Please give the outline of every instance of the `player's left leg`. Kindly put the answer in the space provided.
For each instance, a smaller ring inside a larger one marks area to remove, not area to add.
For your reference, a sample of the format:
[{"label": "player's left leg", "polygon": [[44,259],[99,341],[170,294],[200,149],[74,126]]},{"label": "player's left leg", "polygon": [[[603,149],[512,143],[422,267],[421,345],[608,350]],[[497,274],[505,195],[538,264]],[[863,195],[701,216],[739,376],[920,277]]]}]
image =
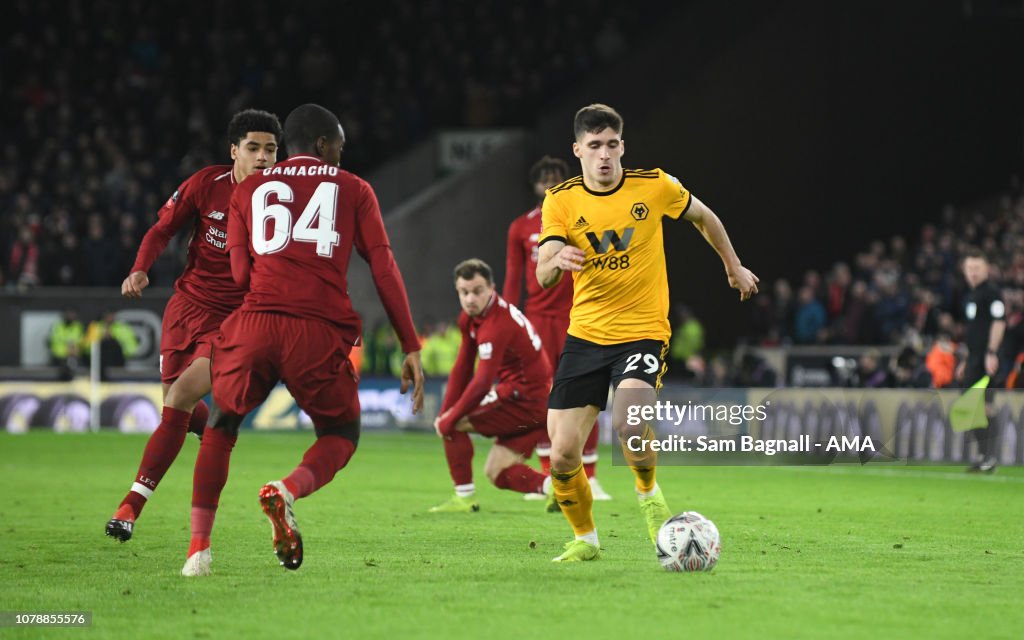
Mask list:
[{"label": "player's left leg", "polygon": [[480,406],[463,419],[468,425],[461,428],[497,439],[485,463],[485,472],[493,484],[500,488],[526,493],[544,492],[549,484],[545,485],[545,475],[523,463],[541,440],[546,437],[546,400],[543,391],[511,391],[499,384],[499,388],[489,393]]},{"label": "player's left leg", "polygon": [[475,430],[467,417],[463,417],[456,423],[454,431],[450,435],[442,437],[446,461],[454,486],[454,495],[445,501],[427,510],[432,513],[469,513],[479,511],[480,506],[475,496],[475,485],[473,481],[472,463],[474,448],[469,434]]},{"label": "player's left leg", "polygon": [[546,476],[525,464],[526,457],[541,437],[545,437],[544,429],[537,428],[531,430],[498,437],[491,449],[485,462],[485,473],[489,479],[497,488],[515,491],[525,494],[534,493],[548,494],[552,489],[550,476]]},{"label": "player's left leg", "polygon": [[261,508],[273,526],[273,546],[280,565],[293,571],[301,566],[303,558],[303,545],[293,511],[294,502],[313,493],[332,481],[336,474],[349,463],[358,445],[360,429],[360,408],[358,394],[358,375],[348,357],[349,349],[337,330],[322,322],[277,316],[270,322],[285,357],[279,359],[282,378],[297,404],[310,416],[316,429],[317,439],[305,453],[299,465],[285,478],[265,484],[259,491]]},{"label": "player's left leg", "polygon": [[278,380],[276,362],[277,336],[270,329],[264,314],[237,312],[224,321],[211,364],[212,387],[215,406],[211,426],[204,434],[194,468],[191,520],[191,534],[188,558],[181,574],[187,576],[209,575],[211,560],[211,535],[221,493],[227,481],[231,453],[238,436],[238,430],[245,416],[266,399]]},{"label": "player's left leg", "polygon": [[639,436],[640,442],[647,442],[654,439],[653,431],[645,422],[632,426],[627,418],[628,407],[633,406],[652,406],[656,400],[655,388],[641,379],[628,378],[621,380],[616,390],[612,404],[612,425],[619,438],[624,456],[635,476],[635,490],[651,541],[655,541],[659,527],[672,515],[656,479],[657,452],[645,447],[630,446]]},{"label": "player's left leg", "polygon": [[260,489],[259,496],[261,507],[273,526],[273,546],[280,564],[287,569],[296,570],[301,566],[303,558],[302,538],[294,514],[294,502],[311,494],[328,484],[351,459],[358,445],[360,426],[358,417],[346,423],[331,425],[332,420],[312,415],[318,438],[305,453],[301,462],[290,474],[281,480],[269,482]]},{"label": "player's left leg", "polygon": [[661,524],[672,515],[655,478],[657,455],[653,448],[630,446],[631,438],[638,437],[642,443],[655,439],[653,431],[645,422],[627,419],[631,408],[653,406],[657,398],[657,391],[661,385],[661,379],[667,368],[665,360],[668,344],[657,340],[639,340],[621,345],[612,375],[612,385],[615,390],[612,406],[612,426],[619,438],[625,459],[629,462],[636,479],[636,492],[652,544],[655,540]]}]

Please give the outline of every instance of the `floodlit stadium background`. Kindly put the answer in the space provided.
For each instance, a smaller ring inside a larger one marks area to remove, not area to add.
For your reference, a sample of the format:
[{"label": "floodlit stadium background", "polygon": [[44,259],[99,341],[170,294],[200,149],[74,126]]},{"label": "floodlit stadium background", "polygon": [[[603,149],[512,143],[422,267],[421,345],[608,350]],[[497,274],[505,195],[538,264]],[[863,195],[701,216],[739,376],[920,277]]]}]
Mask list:
[{"label": "floodlit stadium background", "polygon": [[[919,371],[940,330],[959,331],[963,284],[955,264],[967,245],[992,253],[1014,322],[1024,310],[1024,205],[1019,178],[1024,147],[1024,89],[1019,79],[1022,9],[1014,2],[720,3],[562,3],[549,0],[528,5],[460,2],[389,2],[359,7],[359,24],[325,22],[318,11],[350,11],[354,5],[319,3],[283,16],[273,3],[24,2],[13,4],[1,28],[3,141],[0,168],[0,420],[10,432],[36,427],[79,430],[97,426],[146,431],[160,418],[156,366],[160,313],[183,262],[185,237],[173,242],[151,273],[152,286],[141,301],[121,299],[117,290],[158,207],[193,170],[228,158],[223,132],[231,113],[246,106],[272,110],[283,117],[297,103],[315,101],[337,112],[349,136],[342,164],[375,185],[418,325],[441,352],[452,345],[443,333],[459,311],[448,274],[453,264],[472,255],[489,261],[502,281],[507,223],[534,205],[525,171],[543,153],[572,160],[570,122],[575,108],[594,101],[610,103],[625,116],[626,167],[667,169],[720,214],[744,263],[762,277],[761,295],[740,306],[714,254],[687,224],[665,225],[674,322],[681,342],[670,368],[667,398],[698,388],[844,387],[838,401],[797,391],[785,409],[805,426],[851,413],[896,434],[900,408],[927,432],[946,435],[930,447],[957,461],[968,454],[947,451],[956,436],[942,422],[953,392],[905,391],[896,404],[861,390],[873,375],[860,360],[868,352],[884,374],[909,347]],[[355,259],[349,283],[365,324],[363,403],[367,428],[424,428],[432,418],[410,419],[392,377],[394,346],[364,265]],[[67,383],[48,350],[49,331],[65,308],[75,309],[84,325],[110,309],[134,329],[139,349],[101,385],[91,381],[83,360]],[[296,428],[304,421],[283,389],[252,419],[255,428]],[[1001,399],[1006,463],[1022,462],[1020,404],[1007,393]],[[432,372],[427,412],[437,409],[445,372],[443,354]],[[686,326],[679,305],[694,317]]]}]

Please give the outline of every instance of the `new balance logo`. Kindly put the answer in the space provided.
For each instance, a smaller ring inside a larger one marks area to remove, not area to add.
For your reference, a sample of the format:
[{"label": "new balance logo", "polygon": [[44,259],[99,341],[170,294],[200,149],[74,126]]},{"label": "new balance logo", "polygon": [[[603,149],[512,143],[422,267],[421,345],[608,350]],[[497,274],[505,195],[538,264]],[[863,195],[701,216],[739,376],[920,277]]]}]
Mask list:
[{"label": "new balance logo", "polygon": [[610,246],[613,246],[616,251],[626,251],[631,241],[634,230],[631,226],[625,229],[621,238],[615,230],[605,230],[599,240],[597,234],[588,231],[585,235],[596,253],[603,254],[607,252]]},{"label": "new balance logo", "polygon": [[574,225],[572,229],[579,229],[588,225],[589,224],[583,216],[580,216]]},{"label": "new balance logo", "polygon": [[206,217],[219,221],[225,219],[225,213],[215,210],[208,213]]}]

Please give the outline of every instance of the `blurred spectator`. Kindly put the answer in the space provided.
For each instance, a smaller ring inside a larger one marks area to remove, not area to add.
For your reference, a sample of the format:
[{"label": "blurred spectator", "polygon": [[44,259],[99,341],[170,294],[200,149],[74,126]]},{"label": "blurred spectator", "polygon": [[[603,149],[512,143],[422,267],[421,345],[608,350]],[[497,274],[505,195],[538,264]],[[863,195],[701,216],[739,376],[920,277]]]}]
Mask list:
[{"label": "blurred spectator", "polygon": [[10,248],[8,266],[8,277],[10,285],[20,289],[30,288],[39,284],[39,265],[40,249],[35,238],[35,233],[29,225],[24,225],[19,229],[17,241]]},{"label": "blurred spectator", "polygon": [[382,321],[378,321],[367,336],[363,362],[363,372],[370,375],[385,376],[390,375],[392,358],[399,349],[397,339],[390,325]]},{"label": "blurred spectator", "polygon": [[834,265],[828,280],[826,302],[826,310],[829,318],[833,319],[839,316],[844,312],[848,298],[852,279],[850,270],[847,264],[840,262]]},{"label": "blurred spectator", "polygon": [[952,342],[951,335],[945,331],[940,331],[925,359],[925,366],[931,375],[934,388],[944,388],[953,383],[956,366],[956,344]]},{"label": "blurred spectator", "polygon": [[735,386],[743,388],[748,387],[776,387],[777,374],[762,357],[751,353],[745,353],[742,357],[734,379]]},{"label": "blurred spectator", "polygon": [[895,387],[906,388],[928,388],[933,386],[932,374],[924,364],[917,351],[912,347],[907,346],[901,351],[897,358],[893,373],[893,382]]},{"label": "blurred spectator", "polygon": [[870,297],[866,283],[858,279],[850,288],[849,300],[844,309],[845,311],[834,323],[834,342],[841,344],[863,344],[869,330],[867,326],[868,319],[873,316],[873,302]]},{"label": "blurred spectator", "polygon": [[673,330],[670,345],[670,358],[678,364],[684,364],[693,356],[698,355],[704,350],[704,328],[688,306],[680,304],[675,306],[676,324]]},{"label": "blurred spectator", "polygon": [[796,308],[796,302],[793,297],[792,289],[788,281],[784,279],[779,279],[774,282],[773,291],[774,295],[773,326],[777,328],[782,338],[792,337]]},{"label": "blurred spectator", "polygon": [[88,284],[96,286],[110,286],[118,284],[124,275],[122,261],[115,259],[118,254],[116,244],[110,240],[104,226],[104,220],[100,214],[96,213],[89,216],[86,238],[82,244],[85,259],[85,271]]},{"label": "blurred spectator", "polygon": [[441,322],[435,325],[433,332],[428,335],[423,347],[421,355],[425,375],[433,376],[446,376],[451,372],[456,360],[461,342],[461,333],[456,323]]},{"label": "blurred spectator", "polygon": [[819,334],[825,326],[826,314],[823,306],[814,295],[813,289],[809,286],[805,286],[800,289],[798,307],[796,311],[794,325],[794,339],[797,344],[812,344],[817,342]]},{"label": "blurred spectator", "polygon": [[926,288],[920,287],[914,290],[914,298],[911,307],[909,320],[910,324],[919,334],[931,336],[935,335],[938,329],[939,310],[936,306],[936,294]]},{"label": "blurred spectator", "polygon": [[877,350],[871,349],[866,352],[859,357],[858,376],[858,380],[860,388],[884,388],[894,386],[894,381],[891,374],[888,369],[882,366],[881,355]]},{"label": "blurred spectator", "polygon": [[81,342],[81,353],[87,358],[91,359],[93,352],[93,346],[98,344],[100,357],[101,375],[101,380],[109,380],[109,367],[123,367],[127,358],[131,358],[138,350],[138,340],[132,328],[127,324],[116,319],[114,311],[105,311],[100,318],[90,323]]},{"label": "blurred spectator", "polygon": [[778,328],[774,325],[773,310],[773,301],[771,292],[765,291],[754,297],[749,329],[747,337],[748,341],[764,346],[777,346],[780,342]]},{"label": "blurred spectator", "polygon": [[77,317],[77,313],[73,309],[68,309],[63,312],[60,320],[52,327],[49,338],[49,347],[52,364],[60,368],[60,380],[69,380],[73,378],[79,363],[80,347],[84,334],[83,326]]}]

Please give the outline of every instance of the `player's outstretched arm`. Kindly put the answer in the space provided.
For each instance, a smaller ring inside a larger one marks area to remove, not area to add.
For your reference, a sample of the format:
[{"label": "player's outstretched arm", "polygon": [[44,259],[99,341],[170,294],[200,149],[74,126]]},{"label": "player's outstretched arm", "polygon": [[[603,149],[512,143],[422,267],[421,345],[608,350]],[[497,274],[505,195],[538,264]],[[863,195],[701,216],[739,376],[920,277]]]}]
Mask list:
[{"label": "player's outstretched arm", "polygon": [[559,240],[551,239],[540,245],[536,273],[537,280],[543,288],[551,288],[559,282],[564,271],[573,271],[577,272],[582,270],[585,257],[584,252],[579,248],[566,244]]},{"label": "player's outstretched arm", "polygon": [[129,276],[124,279],[121,289],[122,296],[130,298],[136,298],[141,297],[143,291],[149,284],[148,276],[145,271],[134,271]]},{"label": "player's outstretched arm", "polygon": [[691,194],[691,202],[683,217],[692,223],[700,232],[711,246],[716,250],[723,262],[730,287],[739,290],[741,302],[747,300],[758,292],[757,284],[760,280],[754,273],[742,265],[733,247],[723,224],[714,212],[698,199]]},{"label": "player's outstretched arm", "polygon": [[129,298],[141,297],[143,291],[149,284],[147,272],[162,253],[176,233],[188,222],[194,219],[197,212],[193,200],[191,182],[193,178],[188,178],[158,212],[158,219],[144,235],[129,275],[122,283],[122,295]]},{"label": "player's outstretched arm", "polygon": [[411,383],[413,390],[412,396],[413,406],[412,410],[415,415],[422,410],[424,401],[424,376],[419,350],[407,354],[403,360],[400,393],[405,394],[408,390]]}]

